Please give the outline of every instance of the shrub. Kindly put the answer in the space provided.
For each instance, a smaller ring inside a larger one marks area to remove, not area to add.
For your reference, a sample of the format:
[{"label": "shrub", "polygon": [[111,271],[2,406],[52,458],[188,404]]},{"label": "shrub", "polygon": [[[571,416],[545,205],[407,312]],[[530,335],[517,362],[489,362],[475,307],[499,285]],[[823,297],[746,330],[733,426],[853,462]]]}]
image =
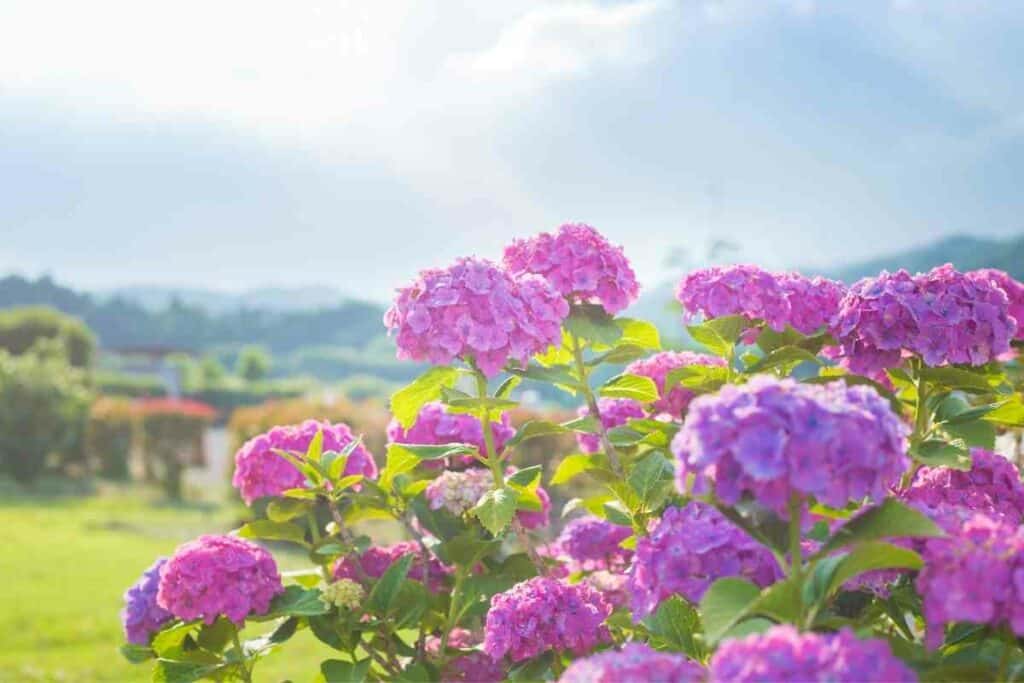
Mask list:
[{"label": "shrub", "polygon": [[98,393],[113,396],[118,396],[131,398],[156,397],[164,397],[168,393],[163,381],[155,377],[107,371],[95,371],[93,375],[93,386]]},{"label": "shrub", "polygon": [[122,481],[130,477],[130,460],[132,449],[136,413],[130,401],[123,398],[101,396],[91,406],[85,437],[85,452],[88,460],[99,476]]},{"label": "shrub", "polygon": [[236,375],[249,382],[264,380],[269,374],[272,363],[271,355],[264,348],[256,346],[246,346],[240,352],[236,362]]},{"label": "shrub", "polygon": [[66,352],[68,361],[73,367],[84,368],[91,366],[97,345],[96,338],[86,325],[78,319],[47,307],[23,307],[0,312],[0,349],[4,349],[15,355],[25,354],[42,339],[55,339],[62,343]]},{"label": "shrub", "polygon": [[137,402],[135,407],[139,420],[145,475],[147,479],[159,482],[170,499],[181,498],[184,469],[188,466],[200,466],[205,464],[205,453],[203,447],[203,436],[206,428],[217,416],[216,410],[210,406],[196,401],[176,399],[142,399]]}]

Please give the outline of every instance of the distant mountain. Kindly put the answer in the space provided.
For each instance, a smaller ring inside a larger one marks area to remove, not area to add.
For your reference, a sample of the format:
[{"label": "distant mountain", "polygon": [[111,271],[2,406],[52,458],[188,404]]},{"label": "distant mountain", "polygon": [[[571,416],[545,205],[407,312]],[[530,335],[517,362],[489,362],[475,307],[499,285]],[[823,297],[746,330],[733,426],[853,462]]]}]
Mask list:
[{"label": "distant mountain", "polygon": [[229,313],[243,309],[279,312],[302,311],[311,311],[333,307],[349,298],[336,289],[324,286],[286,287],[267,287],[247,290],[242,292],[227,292],[209,289],[139,285],[121,287],[96,292],[97,297],[103,300],[120,299],[137,304],[152,312],[164,309],[176,300],[187,306],[193,306],[213,314]]}]

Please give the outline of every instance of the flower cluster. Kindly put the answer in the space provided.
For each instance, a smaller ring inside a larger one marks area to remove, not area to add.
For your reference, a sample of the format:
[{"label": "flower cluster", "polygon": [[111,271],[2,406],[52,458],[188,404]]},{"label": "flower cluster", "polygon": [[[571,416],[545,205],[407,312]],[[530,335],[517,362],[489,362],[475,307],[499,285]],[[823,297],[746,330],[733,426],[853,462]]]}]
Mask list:
[{"label": "flower cluster", "polygon": [[611,612],[611,607],[597,590],[584,583],[572,584],[546,577],[534,577],[492,597],[490,609],[486,617],[484,649],[493,659],[499,660],[507,655],[514,662],[532,658],[547,650],[569,651],[579,655],[585,654],[597,645],[609,641],[610,635],[604,621]]},{"label": "flower cluster", "polygon": [[855,372],[872,373],[898,364],[904,352],[918,354],[929,367],[953,363],[984,364],[1009,350],[1009,343],[1017,330],[1016,321],[1009,315],[1007,294],[989,279],[964,275],[948,264],[913,277],[904,270],[863,279],[852,286],[842,301],[832,327],[833,333],[839,341],[844,362]]},{"label": "flower cluster", "polygon": [[633,362],[624,370],[628,374],[649,377],[656,385],[659,392],[659,399],[651,404],[651,410],[656,414],[667,414],[673,419],[680,419],[694,396],[692,391],[679,385],[669,388],[665,385],[669,372],[683,367],[696,366],[725,366],[724,359],[704,354],[689,352],[664,351]]},{"label": "flower cluster", "polygon": [[[232,480],[233,487],[237,488],[247,505],[259,498],[279,495],[286,490],[305,486],[306,478],[293,464],[274,451],[281,450],[301,454],[306,452],[311,441],[318,431],[323,432],[323,452],[341,452],[355,440],[350,428],[343,423],[334,424],[308,420],[299,425],[279,426],[246,442],[235,455],[235,469]],[[355,447],[348,456],[345,471],[346,475],[360,474],[370,478],[377,478],[377,467],[372,455],[361,443]]]},{"label": "flower cluster", "polygon": [[877,639],[859,640],[850,629],[846,628],[836,633],[801,633],[789,625],[776,626],[761,634],[725,641],[711,658],[709,665],[709,683],[752,683],[764,681],[815,681],[835,683],[859,683],[865,681],[885,681],[889,683],[912,682],[918,680],[914,672],[893,655],[887,643]]},{"label": "flower cluster", "polygon": [[[598,400],[597,406],[601,422],[605,431],[625,424],[631,419],[644,417],[645,413],[642,404],[632,399],[620,398],[603,398]],[[576,440],[582,452],[590,454],[598,452],[602,450],[601,438],[596,434],[584,433],[576,433]],[[579,417],[587,417],[590,413],[588,407],[584,406],[578,410]]]},{"label": "flower cluster", "polygon": [[1012,277],[1004,271],[995,269],[982,269],[968,272],[969,277],[990,282],[1000,288],[1008,297],[1008,313],[1017,323],[1016,339],[1024,339],[1024,284]]},{"label": "flower cluster", "polygon": [[969,518],[961,527],[948,529],[952,536],[927,540],[923,554],[925,563],[916,580],[916,585],[923,601],[923,613],[927,627],[925,643],[933,649],[942,643],[945,624],[956,621],[963,621],[996,626],[1006,624],[1019,636],[1024,635],[1024,529],[979,513]]},{"label": "flower cluster", "polygon": [[805,335],[811,334],[829,325],[839,309],[840,302],[846,293],[846,286],[840,282],[820,277],[808,278],[795,273],[785,273],[778,278],[790,306],[790,313],[787,321],[790,326]]},{"label": "flower cluster", "polygon": [[670,445],[679,462],[678,481],[682,491],[688,475],[695,474],[695,491],[706,492],[713,486],[715,495],[726,504],[736,504],[745,493],[788,519],[787,505],[792,493],[812,497],[835,508],[866,496],[881,500],[910,463],[905,453],[907,428],[875,390],[864,386],[847,386],[841,380],[824,385],[801,384],[789,379],[781,380],[760,376],[741,386],[726,385],[718,394],[699,397],[692,402],[683,426]]},{"label": "flower cluster", "polygon": [[343,579],[362,580],[366,578],[376,579],[383,575],[392,564],[407,555],[415,555],[407,577],[424,583],[431,592],[439,592],[445,589],[450,569],[430,554],[428,559],[426,577],[421,559],[422,546],[416,541],[400,541],[387,546],[374,546],[367,549],[357,558],[346,556],[337,561],[333,570],[333,575],[336,580]]},{"label": "flower cluster", "polygon": [[639,287],[634,273],[621,248],[612,245],[596,229],[584,224],[564,224],[555,234],[542,233],[530,238],[516,240],[504,250],[503,264],[514,274],[531,273],[541,275],[560,293],[572,301],[600,303],[607,313],[614,314],[624,309],[637,298]]},{"label": "flower cluster", "polygon": [[911,485],[900,493],[901,498],[926,512],[934,511],[932,517],[941,518],[950,507],[961,508],[967,513],[982,513],[1018,526],[1024,519],[1024,485],[1015,466],[1005,458],[985,449],[975,448],[971,450],[972,466],[968,472],[946,467],[923,467],[918,470]]},{"label": "flower cluster", "polygon": [[604,570],[596,570],[585,575],[583,581],[600,592],[611,606],[616,609],[628,605],[630,597],[628,589],[628,574]]},{"label": "flower cluster", "polygon": [[343,609],[354,609],[360,606],[365,595],[365,591],[359,583],[347,578],[341,578],[326,585],[321,588],[322,599],[326,602]]},{"label": "flower cluster", "polygon": [[[430,482],[424,492],[430,508],[434,510],[444,509],[456,516],[462,515],[475,505],[484,494],[493,487],[493,476],[490,470],[483,468],[472,468],[462,471],[445,471]],[[536,491],[541,504],[541,509],[533,511],[521,510],[516,513],[516,517],[525,528],[532,529],[548,526],[551,504],[549,495],[543,487],[538,487]]]},{"label": "flower cluster", "polygon": [[120,613],[127,642],[139,645],[148,644],[152,634],[160,630],[163,625],[172,619],[172,614],[157,604],[157,595],[160,578],[160,570],[168,560],[162,557],[156,560],[128,590],[124,594],[124,609]]},{"label": "flower cluster", "polygon": [[634,619],[638,620],[654,612],[662,601],[674,594],[680,594],[691,602],[697,603],[711,584],[720,577],[739,576],[765,587],[782,577],[780,568],[769,551],[711,507],[700,502],[690,502],[684,508],[668,507],[649,535],[638,539],[636,552],[628,583]]},{"label": "flower cluster", "polygon": [[[396,419],[392,420],[387,428],[388,442],[401,444],[438,445],[453,443],[461,443],[475,446],[483,457],[488,456],[481,420],[473,415],[447,412],[441,402],[429,402],[422,407],[413,425],[405,430]],[[491,421],[495,449],[500,454],[508,440],[514,436],[516,431],[511,425],[510,416],[504,412],[499,421]],[[479,462],[471,455],[453,457],[452,467],[469,467]],[[444,461],[426,460],[420,465],[430,468],[444,467]]]},{"label": "flower cluster", "polygon": [[680,282],[675,296],[689,315],[700,314],[709,319],[729,315],[743,315],[748,318],[764,320],[772,329],[782,332],[790,321],[791,308],[787,293],[780,284],[778,277],[753,265],[736,265],[732,266],[716,266],[691,272]]},{"label": "flower cluster", "polygon": [[532,355],[561,340],[561,324],[568,314],[568,303],[542,277],[531,275],[514,277],[490,261],[465,257],[448,268],[424,270],[413,284],[400,289],[393,305],[385,314],[384,321],[390,332],[395,334],[399,358],[447,364],[457,358],[472,359],[487,376],[494,376],[511,358],[525,364]]},{"label": "flower cluster", "polygon": [[559,551],[568,557],[575,569],[587,571],[625,567],[633,555],[632,551],[622,548],[620,544],[633,533],[631,528],[614,524],[599,518],[590,516],[572,520],[563,529],[556,542]]},{"label": "flower cluster", "polygon": [[276,563],[270,553],[255,543],[237,537],[204,535],[179,547],[161,570],[157,599],[158,605],[183,621],[201,619],[207,624],[212,624],[222,614],[240,627],[249,614],[265,614],[273,598],[284,591]]},{"label": "flower cluster", "polygon": [[[504,667],[485,653],[477,650],[455,656],[446,662],[442,675],[443,683],[499,683],[506,678]],[[479,638],[467,629],[456,627],[450,631],[447,644],[449,648],[460,650],[469,650],[479,642]],[[436,658],[441,656],[441,638],[437,636],[430,636],[425,639],[424,648],[426,653]]]},{"label": "flower cluster", "polygon": [[682,655],[655,651],[643,643],[629,642],[619,651],[608,651],[574,661],[558,679],[559,683],[644,683],[651,682],[696,683],[704,681],[706,673],[702,666]]}]

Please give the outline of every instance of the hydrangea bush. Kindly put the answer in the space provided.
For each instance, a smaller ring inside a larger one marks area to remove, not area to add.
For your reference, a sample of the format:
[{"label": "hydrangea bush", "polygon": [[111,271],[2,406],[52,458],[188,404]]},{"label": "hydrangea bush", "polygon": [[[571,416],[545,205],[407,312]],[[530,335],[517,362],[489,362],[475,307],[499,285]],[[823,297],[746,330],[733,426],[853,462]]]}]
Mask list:
[{"label": "hydrangea bush", "polygon": [[[151,663],[156,681],[259,680],[259,662],[304,630],[334,654],[320,661],[298,662],[317,681],[789,681],[1011,680],[1024,678],[1024,490],[1017,467],[995,451],[997,435],[1024,427],[1024,407],[1018,382],[1024,286],[1000,271],[959,272],[947,265],[923,274],[887,273],[852,284],[741,265],[689,272],[676,290],[684,315],[672,348],[651,324],[623,315],[640,290],[625,252],[588,225],[573,224],[510,244],[498,262],[468,256],[445,268],[421,271],[396,297],[384,320],[401,358],[428,363],[429,369],[392,396],[386,453],[371,453],[347,425],[313,421],[277,427],[247,442],[235,456],[234,485],[252,513],[249,521],[226,535],[199,537],[144,570],[125,594],[123,654],[133,661]],[[524,388],[552,386],[579,406],[572,420],[513,423],[510,415]],[[573,434],[581,452],[527,467],[520,459],[524,441],[556,434]],[[306,567],[281,573],[271,552],[293,547],[288,564]],[[381,519],[390,520],[388,541],[368,535]]]}]

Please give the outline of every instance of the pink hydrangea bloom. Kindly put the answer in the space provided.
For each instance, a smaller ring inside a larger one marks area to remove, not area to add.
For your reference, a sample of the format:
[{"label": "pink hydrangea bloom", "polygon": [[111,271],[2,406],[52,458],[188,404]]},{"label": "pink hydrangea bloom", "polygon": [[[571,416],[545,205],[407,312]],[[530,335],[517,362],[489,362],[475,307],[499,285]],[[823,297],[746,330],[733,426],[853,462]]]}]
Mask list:
[{"label": "pink hydrangea bloom", "polygon": [[997,626],[1007,624],[1018,637],[1024,635],[1024,531],[1021,527],[977,513],[960,526],[948,528],[951,536],[927,540],[923,553],[924,565],[917,577],[916,586],[923,600],[923,613],[926,624],[926,644],[932,649],[942,644],[945,624],[962,621]]},{"label": "pink hydrangea bloom", "polygon": [[[440,445],[452,443],[462,443],[475,446],[481,455],[486,457],[487,453],[482,423],[477,417],[468,414],[448,413],[440,402],[429,402],[422,407],[413,425],[408,429],[404,429],[396,419],[392,420],[387,429],[388,438],[391,443],[427,445]],[[500,454],[506,442],[516,434],[508,413],[503,413],[499,421],[491,421],[495,448]],[[479,463],[472,455],[453,457],[449,467],[469,467]],[[446,462],[439,460],[421,461],[421,466],[432,468],[444,467]]]},{"label": "pink hydrangea bloom", "polygon": [[396,337],[399,358],[447,365],[457,358],[472,359],[487,376],[494,376],[510,359],[525,364],[532,355],[561,340],[561,324],[569,312],[568,303],[542,277],[530,275],[514,277],[490,261],[470,258],[459,260],[449,268],[424,270],[412,285],[399,289],[393,305],[385,314],[384,323]]},{"label": "pink hydrangea bloom", "polygon": [[277,565],[269,552],[252,542],[232,536],[204,535],[179,547],[161,570],[156,603],[184,622],[202,618],[205,624],[212,624],[222,614],[240,627],[248,615],[266,613],[273,598],[284,591]]},{"label": "pink hydrangea bloom", "polygon": [[568,651],[578,655],[584,655],[599,644],[608,642],[610,635],[604,621],[611,612],[611,607],[598,591],[584,583],[572,584],[546,577],[535,577],[515,585],[508,591],[494,595],[486,619],[483,650],[497,661],[507,656],[514,662],[530,659],[548,650]]},{"label": "pink hydrangea bloom", "polygon": [[839,305],[846,292],[846,286],[840,282],[820,277],[808,278],[796,273],[786,273],[777,277],[790,305],[788,324],[802,334],[809,335],[829,325],[839,309]]},{"label": "pink hydrangea bloom", "polygon": [[[473,468],[462,471],[445,471],[432,481],[424,491],[429,507],[433,510],[445,509],[455,516],[462,515],[475,505],[484,494],[493,487],[493,475],[488,468]],[[548,526],[551,506],[550,498],[544,487],[538,487],[536,491],[541,503],[541,510],[521,510],[516,513],[517,518],[524,528],[534,529]]]},{"label": "pink hydrangea bloom", "polygon": [[638,297],[639,287],[634,273],[621,248],[611,244],[596,229],[584,224],[564,224],[555,234],[542,233],[528,239],[517,239],[504,250],[504,266],[514,273],[532,273],[543,276],[557,291],[574,302],[599,302],[609,314],[614,314],[624,309]]},{"label": "pink hydrangea bloom", "polygon": [[574,661],[558,679],[559,683],[700,683],[705,680],[706,672],[702,666],[683,655],[652,650],[648,645],[636,642],[629,642],[619,651],[607,651]]},{"label": "pink hydrangea bloom", "polygon": [[675,594],[680,594],[692,603],[697,603],[711,584],[719,578],[734,576],[743,577],[764,588],[782,577],[780,568],[771,553],[711,506],[697,502],[690,502],[684,508],[668,507],[648,536],[639,537],[635,556],[628,583],[634,619],[639,620],[654,612],[662,601]]},{"label": "pink hydrangea bloom", "polygon": [[160,577],[160,570],[167,561],[166,556],[156,560],[124,594],[124,608],[121,613],[123,627],[126,639],[130,643],[140,645],[148,645],[153,634],[160,630],[172,617],[171,613],[156,604]]},{"label": "pink hydrangea bloom", "polygon": [[[505,680],[506,674],[504,667],[482,651],[473,651],[452,657],[445,665],[441,679],[443,683],[499,683]],[[479,637],[464,628],[453,628],[449,635],[448,647],[457,650],[467,650],[473,648],[479,641]],[[440,657],[441,637],[431,636],[425,640],[425,651],[433,657]]]},{"label": "pink hydrangea bloom", "polygon": [[863,683],[867,681],[883,681],[887,683],[909,683],[917,680],[916,674],[905,664],[893,655],[887,643],[879,639],[860,639],[847,627],[836,633],[800,633],[790,625],[777,625],[764,633],[725,641],[710,659],[708,683],[759,683],[765,681],[792,681],[830,683]]},{"label": "pink hydrangea bloom", "polygon": [[[246,442],[235,455],[235,470],[231,482],[248,505],[260,497],[277,496],[287,489],[303,487],[307,479],[288,461],[273,451],[280,450],[304,454],[319,429],[323,431],[323,452],[341,452],[356,439],[345,423],[332,424],[326,421],[308,420],[299,425],[279,426]],[[368,478],[377,478],[377,467],[372,455],[361,443],[348,456],[345,471],[346,475],[361,474]]]},{"label": "pink hydrangea bloom", "polygon": [[415,541],[400,541],[387,546],[374,546],[369,548],[358,558],[347,556],[341,558],[334,564],[333,573],[335,580],[345,578],[357,581],[361,580],[360,568],[367,578],[374,579],[381,577],[394,562],[407,555],[415,556],[407,575],[411,579],[424,583],[431,592],[439,592],[446,589],[448,576],[451,572],[450,568],[441,563],[434,555],[430,554],[425,578],[420,545]]},{"label": "pink hydrangea bloom", "polygon": [[975,448],[971,450],[972,466],[968,472],[945,467],[923,467],[918,470],[911,485],[905,490],[900,492],[900,497],[926,512],[949,507],[962,508],[966,511],[982,513],[1018,526],[1024,519],[1024,485],[1015,466],[1005,458],[985,449]]},{"label": "pink hydrangea bloom", "polygon": [[[620,398],[602,398],[597,401],[602,424],[606,430],[626,424],[631,419],[644,417],[645,413],[642,404],[632,399]],[[581,451],[589,454],[598,452],[602,450],[600,435],[580,432],[576,434],[576,439]],[[589,407],[583,406],[576,412],[581,418],[590,415]]]},{"label": "pink hydrangea bloom", "polygon": [[621,542],[632,535],[632,528],[618,525],[596,517],[589,516],[572,520],[563,529],[556,542],[559,551],[568,557],[576,570],[588,571],[614,568],[623,569],[632,558],[633,552],[620,546]]},{"label": "pink hydrangea bloom", "polygon": [[839,340],[843,361],[854,373],[867,374],[898,365],[904,352],[919,355],[929,367],[955,363],[980,365],[991,361],[1009,350],[1009,343],[1018,329],[1016,322],[1009,314],[1009,303],[1006,293],[989,279],[967,276],[947,264],[923,274],[912,276],[903,270],[860,280],[849,289],[833,322],[832,333]]},{"label": "pink hydrangea bloom", "polygon": [[670,448],[678,460],[678,485],[683,491],[688,474],[695,475],[695,491],[703,493],[713,484],[716,497],[732,506],[746,494],[788,519],[787,505],[792,493],[815,497],[818,501],[835,508],[866,497],[881,500],[910,464],[906,454],[906,426],[874,389],[863,386],[846,386],[842,380],[823,385],[800,384],[792,380],[759,376],[742,386],[726,385],[716,394],[696,398]]},{"label": "pink hydrangea bloom", "polygon": [[700,314],[708,319],[730,315],[743,315],[749,318],[763,320],[774,330],[782,332],[790,321],[791,305],[778,277],[753,265],[735,265],[731,266],[715,266],[690,272],[677,287],[676,296],[689,316]]},{"label": "pink hydrangea bloom", "polygon": [[655,414],[664,413],[675,419],[680,419],[695,394],[690,390],[678,385],[666,392],[666,380],[670,372],[683,367],[696,366],[725,366],[725,360],[714,356],[686,351],[679,352],[665,351],[633,362],[625,369],[625,373],[647,377],[654,381],[658,389],[660,398],[651,405],[651,409]]},{"label": "pink hydrangea bloom", "polygon": [[966,273],[969,277],[990,282],[1004,291],[1008,298],[1008,313],[1017,323],[1016,339],[1024,339],[1024,284],[1012,277],[1004,271],[996,269],[981,269]]},{"label": "pink hydrangea bloom", "polygon": [[614,609],[627,606],[630,599],[628,588],[628,576],[622,573],[604,570],[599,570],[588,573],[582,580],[599,591]]}]

